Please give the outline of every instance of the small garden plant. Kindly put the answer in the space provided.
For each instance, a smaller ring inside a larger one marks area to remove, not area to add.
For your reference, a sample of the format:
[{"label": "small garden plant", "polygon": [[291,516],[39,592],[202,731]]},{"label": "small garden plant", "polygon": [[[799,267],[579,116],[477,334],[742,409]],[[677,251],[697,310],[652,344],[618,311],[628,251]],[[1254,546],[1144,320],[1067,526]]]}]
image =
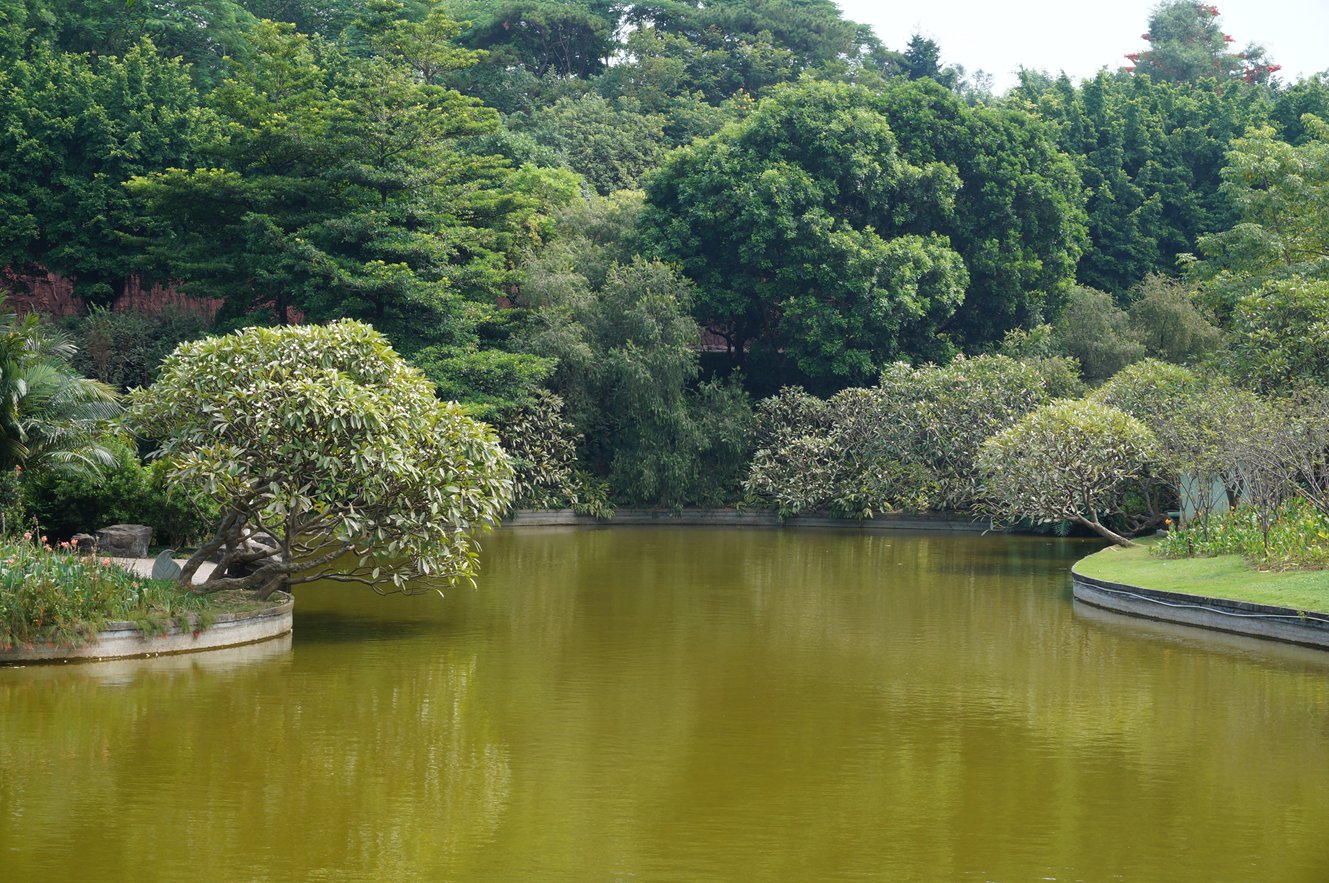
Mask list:
[{"label": "small garden plant", "polygon": [[111,620],[133,621],[147,632],[159,632],[188,617],[195,627],[205,627],[210,620],[208,598],[182,591],[174,581],[144,579],[112,563],[110,559],[78,555],[67,542],[55,547],[28,532],[20,538],[0,538],[0,649],[43,643],[70,647],[87,643]]},{"label": "small garden plant", "polygon": [[1300,500],[1291,500],[1284,504],[1273,518],[1264,519],[1254,507],[1243,506],[1171,532],[1151,549],[1154,555],[1166,558],[1212,557],[1223,555],[1240,555],[1257,568],[1270,570],[1329,569],[1329,516]]}]

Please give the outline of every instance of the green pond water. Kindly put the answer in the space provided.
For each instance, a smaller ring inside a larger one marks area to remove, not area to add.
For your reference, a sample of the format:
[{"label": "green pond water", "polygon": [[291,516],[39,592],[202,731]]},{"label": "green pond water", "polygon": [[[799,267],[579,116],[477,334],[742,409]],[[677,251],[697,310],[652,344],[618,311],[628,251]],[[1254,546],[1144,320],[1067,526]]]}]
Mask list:
[{"label": "green pond water", "polygon": [[386,599],[361,588],[315,585],[299,590],[293,638],[219,653],[114,663],[0,669],[0,880],[550,880],[1329,881],[1329,654],[1128,620],[1074,605],[1067,568],[1097,544],[1044,538],[836,531],[613,528],[508,530],[488,539],[480,590]]}]

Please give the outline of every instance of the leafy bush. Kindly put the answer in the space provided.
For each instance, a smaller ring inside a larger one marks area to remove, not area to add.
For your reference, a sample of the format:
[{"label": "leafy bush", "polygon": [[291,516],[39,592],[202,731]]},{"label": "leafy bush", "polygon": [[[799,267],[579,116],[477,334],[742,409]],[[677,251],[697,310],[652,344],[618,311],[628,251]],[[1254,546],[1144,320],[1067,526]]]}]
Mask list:
[{"label": "leafy bush", "polygon": [[1119,308],[1110,294],[1086,287],[1078,287],[1072,290],[1066,307],[1053,326],[1053,338],[1057,352],[1078,359],[1085,381],[1097,384],[1146,355],[1145,347],[1129,320],[1127,313]]},{"label": "leafy bush", "polygon": [[160,363],[179,343],[204,336],[208,329],[208,321],[198,314],[171,308],[155,315],[133,311],[116,312],[100,307],[93,307],[88,314],[74,321],[72,328],[78,350],[72,361],[80,372],[121,390],[148,385],[155,379]]},{"label": "leafy bush", "polygon": [[884,371],[878,387],[846,389],[824,402],[794,387],[758,404],[757,449],[748,478],[748,492],[770,501],[783,515],[818,509],[861,518],[892,509],[970,509],[981,499],[981,483],[975,463],[981,442],[1051,398],[1049,388],[1078,389],[1074,372],[1064,359],[1016,360],[1000,354],[957,359],[945,366],[911,367],[900,362]]},{"label": "leafy bush", "polygon": [[1276,570],[1329,568],[1329,516],[1302,500],[1292,500],[1284,504],[1266,528],[1261,514],[1254,507],[1244,506],[1173,531],[1151,549],[1152,554],[1165,558],[1212,557],[1230,554],[1240,555],[1257,567]]},{"label": "leafy bush", "polygon": [[1127,310],[1129,324],[1149,355],[1178,365],[1197,362],[1218,348],[1221,341],[1221,333],[1195,304],[1193,288],[1185,283],[1159,275],[1149,275],[1135,291],[1135,299]]},{"label": "leafy bush", "polygon": [[46,642],[70,647],[88,642],[109,620],[130,620],[159,629],[188,612],[200,613],[207,603],[203,597],[184,592],[173,582],[142,579],[106,560],[77,556],[64,547],[58,549],[33,543],[29,533],[23,540],[0,540],[0,625],[0,648]]},{"label": "leafy bush", "polygon": [[153,526],[155,541],[177,548],[192,544],[208,533],[218,514],[216,505],[205,496],[172,479],[165,463],[157,462],[145,468],[135,454],[122,445],[108,444],[115,461],[96,477],[84,474],[46,473],[28,482],[25,491],[27,507],[47,535],[62,540],[80,532],[92,533],[101,527],[119,523],[137,523]]},{"label": "leafy bush", "polygon": [[94,533],[99,527],[120,523],[141,523],[148,491],[147,471],[140,465],[136,456],[122,445],[108,444],[107,448],[114,455],[114,463],[103,468],[101,475],[47,473],[28,481],[25,490],[28,507],[43,531],[50,536],[63,540],[79,532]]},{"label": "leafy bush", "polygon": [[1308,381],[1329,384],[1329,281],[1296,277],[1292,279],[1269,283],[1256,293],[1241,298],[1237,303],[1232,320],[1231,346],[1225,360],[1230,373],[1241,382],[1268,391],[1275,391],[1289,384]]},{"label": "leafy bush", "polygon": [[[991,509],[994,515],[1049,523],[1064,520],[1076,522],[1119,544],[1130,545],[1130,541],[1106,525],[1106,516],[1130,514],[1129,493],[1148,475],[1157,457],[1157,443],[1152,433],[1139,421],[1124,412],[1093,401],[1060,400],[1041,407],[983,443],[979,460]],[[1147,522],[1130,524],[1132,530],[1145,526]]]}]

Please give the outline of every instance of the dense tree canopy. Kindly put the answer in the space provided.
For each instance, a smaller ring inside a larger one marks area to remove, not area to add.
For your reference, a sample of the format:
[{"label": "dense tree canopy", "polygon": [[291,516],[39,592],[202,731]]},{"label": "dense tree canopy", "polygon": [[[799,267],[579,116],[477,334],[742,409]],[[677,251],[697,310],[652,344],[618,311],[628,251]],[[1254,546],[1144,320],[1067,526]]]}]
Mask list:
[{"label": "dense tree canopy", "polygon": [[165,58],[146,37],[128,48],[123,56],[98,59],[41,48],[20,57],[0,58],[0,234],[0,264],[23,270],[40,267],[70,275],[81,295],[100,302],[110,301],[128,275],[149,269],[141,251],[126,248],[120,233],[141,233],[148,221],[122,185],[129,177],[192,161],[201,140],[215,131],[211,114],[203,107],[183,65],[176,59]]},{"label": "dense tree canopy", "polygon": [[1076,271],[1080,283],[1112,293],[1123,300],[1127,291],[1150,273],[1177,274],[1177,255],[1195,251],[1198,237],[1226,228],[1235,218],[1233,202],[1221,188],[1225,153],[1248,126],[1265,121],[1269,110],[1267,91],[1237,83],[1219,92],[1203,84],[1154,82],[1146,78],[1102,73],[1077,88],[1065,77],[1051,82],[1028,77],[1015,95],[1032,103],[1032,109],[1057,127],[1059,147],[1075,160],[1087,195],[1089,245]]},{"label": "dense tree canopy", "polygon": [[[404,591],[417,577],[452,585],[472,578],[477,565],[475,537],[495,524],[512,498],[512,468],[489,428],[466,417],[456,405],[437,401],[432,384],[397,355],[382,336],[360,323],[344,321],[329,325],[271,329],[257,328],[182,345],[167,359],[157,383],[133,393],[133,420],[143,433],[162,442],[161,452],[180,481],[200,487],[221,506],[222,517],[215,534],[190,560],[180,578],[187,586],[200,563],[220,551],[222,560],[201,591],[248,587],[264,594],[321,578],[380,585],[380,579]],[[258,534],[274,538],[277,547],[254,550],[243,541]],[[232,564],[252,568],[245,576],[227,576]]]},{"label": "dense tree canopy", "polygon": [[[887,396],[925,412],[915,393],[947,401],[951,387],[999,398],[1035,363],[1055,374],[1041,390],[1075,393],[1074,365],[1093,383],[1149,356],[1269,389],[1323,376],[1325,77],[1282,85],[1257,46],[1235,53],[1212,6],[1169,0],[1155,9],[1133,71],[1104,72],[1083,82],[1026,70],[1018,89],[998,97],[923,35],[889,48],[829,0],[188,0],[0,0],[0,285],[62,311],[95,310],[67,321],[83,349],[76,366],[124,387],[153,379],[157,354],[204,331],[270,323],[368,321],[433,382],[436,394],[501,427],[520,456],[524,497],[605,510],[608,501],[673,505],[736,499],[750,447],[751,398],[801,383],[836,417],[773,453],[771,479],[817,473],[821,496],[846,513],[897,503],[967,506],[974,501],[972,460],[982,416],[947,405],[959,422],[933,421],[966,442],[932,455],[888,456],[865,442]],[[859,465],[827,464],[857,439],[870,454]],[[183,293],[216,299],[186,304],[187,322],[160,311]],[[813,506],[786,487],[769,498]],[[151,315],[114,313],[131,302]]]},{"label": "dense tree canopy", "polygon": [[953,169],[939,161],[917,166],[902,156],[888,122],[866,88],[810,83],[783,91],[763,101],[748,119],[673,155],[649,185],[646,227],[661,255],[680,264],[699,287],[695,315],[725,339],[740,364],[751,346],[754,357],[782,360],[795,376],[824,387],[864,381],[903,352],[926,353],[937,332],[962,301],[967,275],[960,257],[937,228],[952,215],[961,182]]},{"label": "dense tree canopy", "polygon": [[465,301],[494,302],[509,269],[508,255],[530,236],[533,216],[574,192],[573,182],[533,170],[514,170],[501,158],[473,155],[460,141],[497,127],[497,118],[473,100],[429,81],[434,75],[421,64],[466,64],[466,53],[430,54],[407,23],[393,23],[381,36],[384,53],[359,61],[281,25],[263,23],[254,30],[249,58],[233,62],[227,79],[210,95],[224,133],[206,147],[207,166],[166,171],[134,179],[129,186],[165,227],[150,247],[161,263],[188,278],[191,288],[225,298],[228,314],[237,318],[258,310],[287,322],[295,310],[312,320],[348,316],[371,321],[409,350],[427,343],[466,344],[474,319]]},{"label": "dense tree canopy", "polygon": [[860,87],[810,83],[773,93],[743,122],[675,154],[648,184],[647,233],[663,256],[678,261],[698,284],[697,317],[726,339],[739,363],[751,347],[753,357],[781,361],[791,377],[823,387],[864,381],[898,356],[935,357],[952,345],[998,340],[1008,328],[1035,323],[1059,305],[1079,254],[1082,219],[1075,172],[1034,122],[1018,112],[969,108],[932,81],[921,81],[895,86],[875,95]]}]

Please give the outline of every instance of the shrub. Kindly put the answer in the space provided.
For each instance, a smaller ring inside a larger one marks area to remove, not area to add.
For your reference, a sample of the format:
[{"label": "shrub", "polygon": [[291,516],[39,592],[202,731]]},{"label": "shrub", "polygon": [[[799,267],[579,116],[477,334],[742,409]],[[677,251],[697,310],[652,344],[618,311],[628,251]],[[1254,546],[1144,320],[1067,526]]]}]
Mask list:
[{"label": "shrub", "polygon": [[153,315],[134,311],[116,312],[100,307],[93,307],[88,314],[74,321],[72,327],[78,350],[73,359],[74,367],[82,373],[122,390],[148,385],[155,379],[160,363],[179,343],[201,337],[207,332],[209,322],[197,314],[173,308]]},{"label": "shrub", "polygon": [[983,440],[1050,399],[1049,387],[1079,389],[1078,379],[1066,360],[1053,358],[1020,361],[1001,354],[957,358],[947,365],[914,367],[900,362],[884,371],[878,387],[846,389],[824,402],[794,387],[758,404],[757,449],[748,478],[748,492],[771,501],[782,514],[821,509],[864,518],[888,509],[970,509],[981,500],[981,482],[974,462]]},{"label": "shrub", "polygon": [[1153,555],[1165,558],[1211,557],[1230,554],[1240,555],[1257,567],[1276,570],[1329,568],[1329,516],[1302,500],[1292,500],[1282,505],[1266,529],[1261,513],[1249,506],[1241,506],[1224,514],[1211,517],[1204,522],[1173,530],[1150,550]]},{"label": "shrub", "polygon": [[1154,274],[1147,277],[1134,292],[1135,298],[1127,311],[1130,326],[1149,355],[1172,363],[1183,364],[1197,362],[1218,348],[1221,341],[1221,333],[1195,304],[1193,289],[1183,282]]},{"label": "shrub", "polygon": [[107,447],[115,459],[96,477],[80,473],[46,473],[28,482],[24,490],[28,510],[48,536],[62,540],[80,532],[92,533],[107,525],[121,523],[147,524],[153,528],[156,542],[178,548],[195,543],[208,533],[217,516],[217,506],[197,490],[171,478],[166,464],[159,462],[146,467],[140,463],[136,454],[121,444],[110,443]]},{"label": "shrub", "polygon": [[1072,291],[1066,307],[1054,324],[1053,337],[1056,349],[1061,353],[1079,360],[1084,379],[1091,383],[1101,382],[1126,366],[1144,357],[1146,351],[1126,313],[1118,307],[1110,294],[1086,287],[1077,287]]},{"label": "shrub", "polygon": [[0,471],[0,539],[15,535],[24,529],[26,520],[26,509],[24,505],[20,469]]},{"label": "shrub", "polygon": [[141,523],[148,491],[147,471],[140,464],[136,456],[121,444],[106,445],[115,460],[97,476],[79,473],[47,473],[28,481],[25,490],[29,510],[47,535],[62,540],[80,532],[92,533],[102,526],[120,523]]}]

